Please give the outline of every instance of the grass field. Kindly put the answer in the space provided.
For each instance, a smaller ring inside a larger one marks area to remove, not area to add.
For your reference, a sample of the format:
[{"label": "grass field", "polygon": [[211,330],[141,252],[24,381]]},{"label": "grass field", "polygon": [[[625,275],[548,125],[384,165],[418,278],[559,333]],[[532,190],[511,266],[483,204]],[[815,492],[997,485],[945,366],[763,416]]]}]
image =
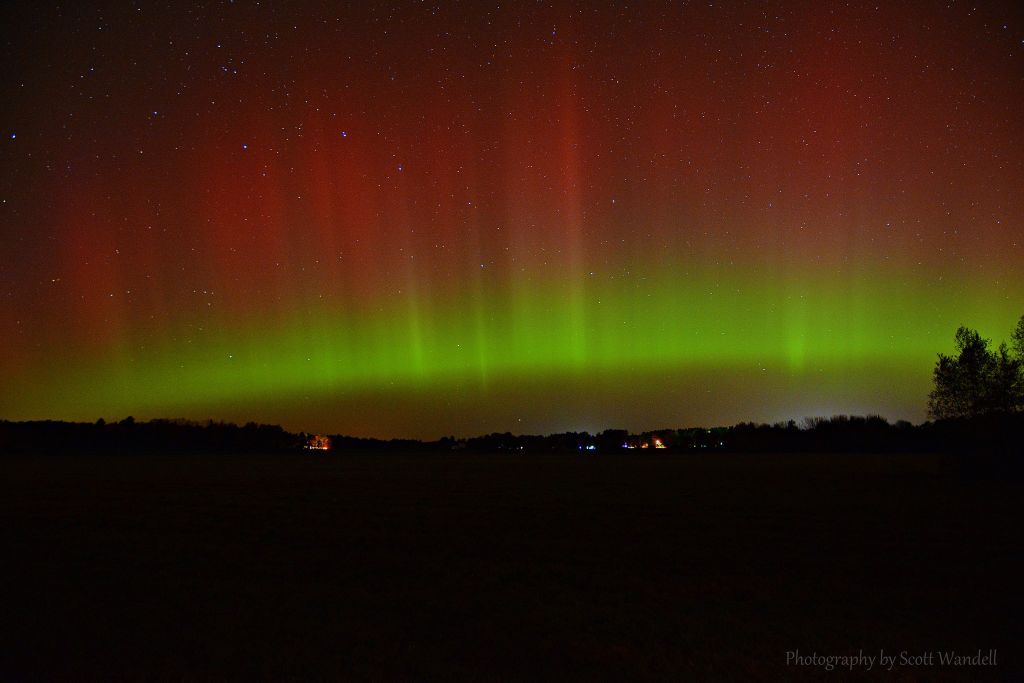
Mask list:
[{"label": "grass field", "polygon": [[1021,677],[1021,482],[964,475],[946,460],[919,456],[729,456],[640,458],[567,456],[350,455],[276,457],[0,457],[3,569],[0,681],[71,680],[633,680],[849,678],[848,672],[786,666],[786,651],[826,654],[998,650],[998,667],[965,669],[899,668],[869,677],[939,680],[1007,680]]}]

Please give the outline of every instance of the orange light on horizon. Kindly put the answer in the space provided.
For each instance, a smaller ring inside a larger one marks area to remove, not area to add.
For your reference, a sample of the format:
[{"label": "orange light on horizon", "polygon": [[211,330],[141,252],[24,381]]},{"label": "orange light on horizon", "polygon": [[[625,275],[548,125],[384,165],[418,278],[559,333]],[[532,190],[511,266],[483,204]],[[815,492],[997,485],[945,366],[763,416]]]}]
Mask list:
[{"label": "orange light on horizon", "polygon": [[308,450],[330,450],[331,446],[330,438],[326,436],[313,435],[309,437],[305,447]]}]

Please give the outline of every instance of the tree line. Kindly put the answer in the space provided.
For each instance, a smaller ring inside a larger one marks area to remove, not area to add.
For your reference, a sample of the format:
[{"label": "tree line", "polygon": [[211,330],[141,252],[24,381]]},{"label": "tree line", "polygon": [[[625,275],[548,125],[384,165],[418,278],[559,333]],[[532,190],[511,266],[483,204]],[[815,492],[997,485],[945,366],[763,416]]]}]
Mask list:
[{"label": "tree line", "polygon": [[[729,427],[669,429],[632,433],[622,429],[609,429],[598,433],[570,432],[546,435],[518,435],[507,432],[468,438],[445,437],[434,441],[362,438],[340,435],[317,435],[288,432],[279,426],[250,423],[243,426],[221,422],[158,419],[144,422],[127,418],[118,422],[77,423],[54,421],[14,422],[0,421],[0,454],[81,454],[85,455],[204,454],[230,454],[369,453],[404,455],[435,453],[502,453],[512,455],[524,453],[553,453],[590,455],[659,456],[710,453],[864,453],[1013,453],[1019,450],[1019,435],[1024,432],[1024,410],[939,420],[918,425],[903,421],[891,423],[881,416],[836,416],[766,424],[742,423]],[[330,451],[310,450],[311,445],[327,439]]]}]

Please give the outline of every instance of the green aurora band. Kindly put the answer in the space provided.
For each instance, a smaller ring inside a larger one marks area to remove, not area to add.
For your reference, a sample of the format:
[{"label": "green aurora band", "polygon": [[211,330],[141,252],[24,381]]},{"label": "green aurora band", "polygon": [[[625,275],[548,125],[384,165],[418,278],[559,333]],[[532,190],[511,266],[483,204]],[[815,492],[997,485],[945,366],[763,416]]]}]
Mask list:
[{"label": "green aurora band", "polygon": [[[209,329],[183,343],[154,338],[135,350],[123,344],[91,365],[59,364],[48,377],[24,383],[15,403],[2,406],[12,418],[41,418],[56,413],[80,419],[130,414],[145,417],[190,414],[207,408],[212,416],[223,415],[227,403],[261,414],[260,406],[296,403],[288,426],[312,429],[340,426],[358,430],[362,424],[346,424],[345,416],[319,414],[334,402],[349,399],[386,404],[395,395],[415,395],[411,415],[398,410],[391,419],[363,426],[376,434],[433,436],[430,403],[462,400],[464,429],[485,429],[491,420],[471,410],[475,401],[495,400],[510,416],[524,411],[517,401],[546,403],[548,399],[526,394],[507,403],[500,400],[507,387],[558,384],[621,394],[620,421],[635,429],[660,427],[628,407],[637,384],[690,386],[696,379],[740,392],[745,377],[769,374],[792,383],[849,393],[886,392],[862,399],[867,409],[919,420],[936,351],[947,349],[955,325],[966,322],[997,338],[1019,315],[1010,297],[992,297],[990,288],[972,290],[952,283],[927,285],[879,273],[851,278],[774,278],[760,273],[727,281],[709,276],[682,278],[665,268],[624,286],[618,281],[586,276],[570,288],[555,282],[518,287],[510,297],[480,276],[476,291],[440,302],[413,296],[379,309],[370,319],[326,306],[306,309],[286,324]],[[772,397],[770,382],[751,395],[684,396],[652,417],[685,421],[707,416],[708,400],[720,411],[722,402],[735,404],[737,419],[800,418],[801,404]],[[569,418],[549,423],[553,426],[602,428],[586,410],[562,405]]]}]

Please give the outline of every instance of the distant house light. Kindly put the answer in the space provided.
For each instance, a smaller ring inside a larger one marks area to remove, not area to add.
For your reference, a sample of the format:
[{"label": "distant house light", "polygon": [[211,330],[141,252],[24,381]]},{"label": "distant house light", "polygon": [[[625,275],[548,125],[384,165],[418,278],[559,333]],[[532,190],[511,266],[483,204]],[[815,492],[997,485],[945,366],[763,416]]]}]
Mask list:
[{"label": "distant house light", "polygon": [[316,450],[323,451],[330,450],[331,446],[330,438],[326,436],[314,435],[309,437],[304,449],[311,450]]}]

